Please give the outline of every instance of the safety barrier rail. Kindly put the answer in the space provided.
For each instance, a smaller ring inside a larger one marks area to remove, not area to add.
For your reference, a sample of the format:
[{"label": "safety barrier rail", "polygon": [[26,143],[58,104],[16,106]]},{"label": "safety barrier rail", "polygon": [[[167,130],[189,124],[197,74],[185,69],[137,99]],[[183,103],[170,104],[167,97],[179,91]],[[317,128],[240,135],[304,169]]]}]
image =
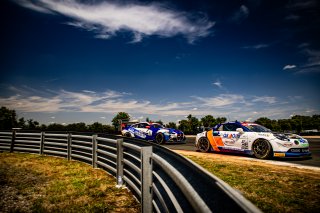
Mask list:
[{"label": "safety barrier rail", "polygon": [[164,147],[143,141],[130,138],[125,138],[113,135],[95,134],[86,135],[79,133],[26,132],[18,131],[0,132],[0,151],[35,153],[63,157],[69,160],[76,160],[84,162],[93,166],[93,168],[101,168],[116,177],[117,187],[127,186],[135,196],[141,202],[142,212],[236,212],[262,212],[239,193],[215,176],[209,173],[201,167],[189,160],[175,153]]}]

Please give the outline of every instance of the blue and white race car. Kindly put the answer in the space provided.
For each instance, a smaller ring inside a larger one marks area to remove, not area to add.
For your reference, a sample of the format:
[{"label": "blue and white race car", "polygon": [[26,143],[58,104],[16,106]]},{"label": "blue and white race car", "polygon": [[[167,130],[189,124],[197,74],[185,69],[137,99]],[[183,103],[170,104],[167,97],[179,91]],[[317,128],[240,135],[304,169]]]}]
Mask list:
[{"label": "blue and white race car", "polygon": [[309,144],[307,140],[297,135],[290,134],[286,135],[271,132],[270,130],[256,123],[238,122],[229,122],[216,125],[213,129],[197,134],[196,138],[195,147],[202,152],[214,151],[217,152],[227,152],[240,153],[252,155],[260,159],[265,159],[273,157],[307,157],[311,156],[311,152],[309,150]]},{"label": "blue and white race car", "polygon": [[153,141],[159,144],[161,144],[167,142],[185,142],[186,139],[183,132],[182,131],[170,128],[166,128],[164,127],[160,124],[156,123],[140,122],[126,127],[122,130],[122,135],[127,137],[131,137],[135,138],[142,139],[149,141]]}]

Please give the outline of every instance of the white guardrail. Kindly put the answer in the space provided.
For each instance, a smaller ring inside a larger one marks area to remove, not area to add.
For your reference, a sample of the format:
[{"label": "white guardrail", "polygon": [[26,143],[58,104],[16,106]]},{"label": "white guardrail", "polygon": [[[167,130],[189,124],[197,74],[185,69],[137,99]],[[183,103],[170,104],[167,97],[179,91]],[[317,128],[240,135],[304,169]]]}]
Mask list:
[{"label": "white guardrail", "polygon": [[63,157],[69,160],[76,160],[84,162],[93,166],[93,168],[101,168],[116,177],[117,187],[127,186],[141,203],[142,208],[142,212],[236,212],[262,212],[239,193],[224,182],[201,167],[189,160],[175,153],[164,147],[139,140],[110,135],[97,134],[85,135],[78,133],[64,133],[40,132],[42,133],[18,132],[15,131],[11,132],[0,132],[0,151],[35,153]]}]

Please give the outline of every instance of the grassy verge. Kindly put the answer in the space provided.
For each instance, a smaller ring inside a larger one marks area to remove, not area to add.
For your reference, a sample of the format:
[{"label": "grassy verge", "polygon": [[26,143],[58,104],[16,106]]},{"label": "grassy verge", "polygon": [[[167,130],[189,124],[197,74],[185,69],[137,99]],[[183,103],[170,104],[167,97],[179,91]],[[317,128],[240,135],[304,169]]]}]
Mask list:
[{"label": "grassy verge", "polygon": [[111,176],[101,170],[96,170],[84,163],[73,161],[68,161],[64,159],[45,156],[26,154],[20,154],[0,153],[0,212],[140,212],[140,205],[126,189],[119,189],[115,188],[115,179]]},{"label": "grassy verge", "polygon": [[197,163],[207,170],[238,190],[249,200],[264,212],[320,212],[320,172],[311,170],[280,166],[271,165],[259,162],[254,162],[240,159],[242,157],[235,157],[219,155],[211,153],[197,153],[179,152],[181,154]]}]

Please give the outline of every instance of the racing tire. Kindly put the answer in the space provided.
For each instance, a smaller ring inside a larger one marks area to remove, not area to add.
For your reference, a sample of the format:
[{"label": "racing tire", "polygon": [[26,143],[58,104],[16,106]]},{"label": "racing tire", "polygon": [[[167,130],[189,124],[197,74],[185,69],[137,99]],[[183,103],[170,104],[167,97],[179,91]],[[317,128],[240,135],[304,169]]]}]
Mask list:
[{"label": "racing tire", "polygon": [[266,140],[264,139],[259,139],[255,141],[252,146],[252,149],[255,157],[259,159],[268,159],[272,156],[271,155],[273,152],[271,144]]},{"label": "racing tire", "polygon": [[203,137],[199,138],[197,145],[198,150],[201,152],[209,152],[211,147],[211,145],[209,141],[206,137]]},{"label": "racing tire", "polygon": [[126,132],[124,136],[127,137],[131,137],[131,134],[128,132]]},{"label": "racing tire", "polygon": [[163,144],[165,142],[165,138],[163,134],[161,133],[157,133],[155,137],[155,140],[154,141],[158,144]]}]

